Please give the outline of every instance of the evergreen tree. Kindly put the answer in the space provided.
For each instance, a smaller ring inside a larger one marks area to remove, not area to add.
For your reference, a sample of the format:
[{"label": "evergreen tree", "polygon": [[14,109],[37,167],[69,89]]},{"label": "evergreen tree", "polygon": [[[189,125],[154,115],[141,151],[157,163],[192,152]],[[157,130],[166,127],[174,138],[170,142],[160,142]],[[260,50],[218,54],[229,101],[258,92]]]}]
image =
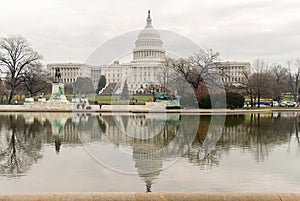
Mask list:
[{"label": "evergreen tree", "polygon": [[234,92],[228,92],[226,93],[227,107],[230,108],[232,107],[237,108],[242,108],[244,104],[245,99],[244,98],[241,94]]},{"label": "evergreen tree", "polygon": [[91,79],[87,77],[78,77],[73,85],[73,91],[74,93],[83,94],[92,94],[96,91],[94,91],[93,83]]},{"label": "evergreen tree", "polygon": [[[219,100],[225,96],[221,94],[217,94],[209,95],[208,93],[208,95],[202,98],[201,99],[199,103],[199,108],[220,108],[223,106],[222,101]],[[242,108],[244,104],[245,99],[244,98],[241,94],[234,92],[226,92],[226,98],[227,108]],[[212,100],[214,100],[213,102],[212,104]],[[213,98],[211,97],[212,95],[213,97]]]},{"label": "evergreen tree", "polygon": [[126,79],[124,85],[121,95],[121,99],[125,99],[128,100],[130,98],[128,88],[127,81]]},{"label": "evergreen tree", "polygon": [[96,92],[99,93],[99,91],[101,91],[106,85],[106,77],[103,75],[101,75],[101,76],[98,83],[97,90]]}]

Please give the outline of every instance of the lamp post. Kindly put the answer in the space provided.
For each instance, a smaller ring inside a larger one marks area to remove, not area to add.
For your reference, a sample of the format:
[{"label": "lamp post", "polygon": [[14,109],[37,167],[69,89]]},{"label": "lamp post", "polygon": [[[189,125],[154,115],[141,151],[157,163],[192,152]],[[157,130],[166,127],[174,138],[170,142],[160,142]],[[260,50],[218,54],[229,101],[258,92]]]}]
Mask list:
[{"label": "lamp post", "polygon": [[149,85],[151,86],[150,91],[152,95],[153,99],[154,103],[155,102],[155,98],[154,95],[155,89],[153,84]]}]

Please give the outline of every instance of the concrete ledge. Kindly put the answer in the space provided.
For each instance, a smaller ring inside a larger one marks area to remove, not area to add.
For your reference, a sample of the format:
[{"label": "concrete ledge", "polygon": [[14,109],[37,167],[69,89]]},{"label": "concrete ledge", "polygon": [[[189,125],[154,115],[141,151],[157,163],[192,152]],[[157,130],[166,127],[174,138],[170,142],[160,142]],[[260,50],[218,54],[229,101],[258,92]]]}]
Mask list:
[{"label": "concrete ledge", "polygon": [[124,112],[139,113],[170,113],[193,114],[206,114],[210,115],[217,114],[236,114],[257,113],[261,113],[284,112],[300,112],[300,107],[292,109],[288,108],[277,108],[255,109],[238,109],[234,110],[226,109],[164,109],[160,107],[147,107],[144,105],[103,105],[101,109],[100,109],[99,105],[90,105],[92,108],[89,110],[80,109],[76,109],[70,104],[63,104],[60,106],[56,106],[55,104],[51,105],[52,104],[43,105],[43,102],[39,102],[34,107],[31,105],[0,105],[0,112],[73,112],[77,113],[84,112],[89,113],[93,112],[102,113],[120,113]]},{"label": "concrete ledge", "polygon": [[11,201],[26,201],[49,200],[56,200],[77,201],[81,200],[90,201],[104,200],[111,201],[117,201],[121,200],[126,201],[148,201],[152,200],[165,201],[176,201],[174,200],[193,201],[195,200],[200,201],[300,201],[300,194],[286,193],[182,193],[174,192],[150,193],[120,192],[113,192],[105,193],[99,192],[101,193],[27,193],[5,194],[0,194],[0,200]]}]

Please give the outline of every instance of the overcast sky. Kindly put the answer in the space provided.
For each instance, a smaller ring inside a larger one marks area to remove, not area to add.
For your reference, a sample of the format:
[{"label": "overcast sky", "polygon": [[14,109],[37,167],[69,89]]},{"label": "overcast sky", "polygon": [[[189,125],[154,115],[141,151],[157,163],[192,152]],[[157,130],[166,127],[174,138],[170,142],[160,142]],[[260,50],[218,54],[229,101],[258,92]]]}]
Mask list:
[{"label": "overcast sky", "polygon": [[25,1],[19,0],[2,1],[0,16],[0,37],[17,34],[26,38],[35,49],[43,55],[44,63],[59,62],[85,62],[89,55],[99,46],[109,40],[121,34],[144,28],[148,9],[150,9],[155,28],[174,32],[189,38],[202,48],[211,48],[220,52],[223,60],[237,60],[252,61],[259,57],[266,59],[269,63],[278,62],[284,63],[289,59],[300,58],[300,1],[296,0],[228,0],[224,1],[212,0],[189,0],[185,1],[175,0],[92,0],[29,0]]}]

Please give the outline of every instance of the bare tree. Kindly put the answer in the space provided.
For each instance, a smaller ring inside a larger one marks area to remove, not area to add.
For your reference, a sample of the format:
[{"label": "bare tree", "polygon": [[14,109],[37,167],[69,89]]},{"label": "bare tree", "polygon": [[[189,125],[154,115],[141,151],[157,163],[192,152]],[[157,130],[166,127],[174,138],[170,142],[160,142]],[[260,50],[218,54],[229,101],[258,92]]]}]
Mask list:
[{"label": "bare tree", "polygon": [[253,64],[253,68],[254,72],[250,75],[248,71],[243,72],[244,79],[239,82],[241,88],[245,90],[246,94],[248,94],[250,98],[250,104],[252,108],[254,105],[254,99],[258,98],[258,107],[260,107],[260,98],[268,98],[272,97],[273,100],[277,100],[279,101],[281,94],[287,90],[288,74],[288,70],[279,64],[273,64],[270,70],[267,64],[261,59],[257,59]]},{"label": "bare tree", "polygon": [[[295,62],[289,61],[287,61],[288,69],[288,73],[289,81],[288,79],[289,84],[289,88],[291,93],[292,93],[294,101],[296,102],[297,100],[297,96],[299,88],[300,76],[300,60],[298,59],[297,58]],[[296,68],[296,70],[294,73],[292,69],[293,64]]]},{"label": "bare tree", "polygon": [[182,95],[193,93],[193,91],[189,86],[189,85],[186,81],[182,76],[178,76],[178,73],[174,71],[171,71],[170,74],[167,87],[172,89],[176,90],[179,95],[184,96]]},{"label": "bare tree", "polygon": [[256,106],[260,107],[260,103],[261,97],[270,97],[271,85],[270,78],[268,70],[268,66],[263,59],[258,59],[254,61],[253,66],[254,72],[251,76],[250,81],[250,86],[253,87],[253,91],[255,95],[257,97],[258,105]]},{"label": "bare tree", "polygon": [[35,95],[35,94],[44,90],[48,87],[50,78],[47,72],[42,66],[40,63],[37,63],[33,64],[32,66],[32,64],[27,67],[22,75],[22,84],[25,88],[31,95]]},{"label": "bare tree", "polygon": [[254,96],[254,82],[253,84],[251,73],[250,75],[249,71],[245,70],[242,73],[242,74],[244,77],[244,79],[243,79],[239,82],[240,86],[240,88],[245,90],[246,94],[249,95],[250,99],[250,103],[251,107],[254,107],[254,100],[253,102]]},{"label": "bare tree", "polygon": [[0,66],[6,67],[7,75],[7,84],[10,88],[9,103],[11,103],[15,90],[19,86],[22,81],[22,77],[25,69],[38,63],[42,57],[37,52],[33,50],[25,39],[19,36],[10,36],[12,37],[3,38],[0,42]]},{"label": "bare tree", "polygon": [[257,73],[253,73],[250,78],[250,85],[252,88],[253,94],[256,99],[257,97],[257,107],[260,107],[261,98],[270,98],[272,95],[272,86],[273,80],[274,80],[272,76],[270,76],[270,73],[266,71],[267,72]]},{"label": "bare tree", "polygon": [[166,88],[170,87],[169,86],[169,80],[171,71],[170,67],[173,62],[172,58],[168,57],[167,56],[162,64],[161,72],[159,76],[160,83],[162,83],[164,92],[166,92]]},{"label": "bare tree", "polygon": [[208,94],[207,85],[213,86],[217,86],[218,77],[216,76],[223,73],[222,69],[217,69],[216,62],[219,57],[219,53],[211,50],[208,51],[200,50],[188,59],[173,59],[173,62],[169,64],[171,68],[181,76],[183,77],[186,82],[190,85],[194,92],[196,98],[199,103],[202,98]]},{"label": "bare tree", "polygon": [[280,101],[281,95],[281,94],[287,90],[288,80],[288,69],[279,64],[273,64],[273,66],[271,68],[271,74],[273,79],[274,79],[272,84],[273,86],[273,92],[272,96],[273,100],[275,100]]},{"label": "bare tree", "polygon": [[[162,64],[162,71],[160,74],[160,83],[163,87],[164,92],[166,92],[170,91],[177,95],[181,96],[185,99],[189,96],[193,96],[193,91],[189,86],[189,85],[183,76],[178,76],[178,72],[174,71],[173,67],[172,69],[172,65],[173,65],[175,60],[172,58],[168,57],[167,56]],[[184,105],[184,101],[180,103],[182,104],[183,103]]]}]

